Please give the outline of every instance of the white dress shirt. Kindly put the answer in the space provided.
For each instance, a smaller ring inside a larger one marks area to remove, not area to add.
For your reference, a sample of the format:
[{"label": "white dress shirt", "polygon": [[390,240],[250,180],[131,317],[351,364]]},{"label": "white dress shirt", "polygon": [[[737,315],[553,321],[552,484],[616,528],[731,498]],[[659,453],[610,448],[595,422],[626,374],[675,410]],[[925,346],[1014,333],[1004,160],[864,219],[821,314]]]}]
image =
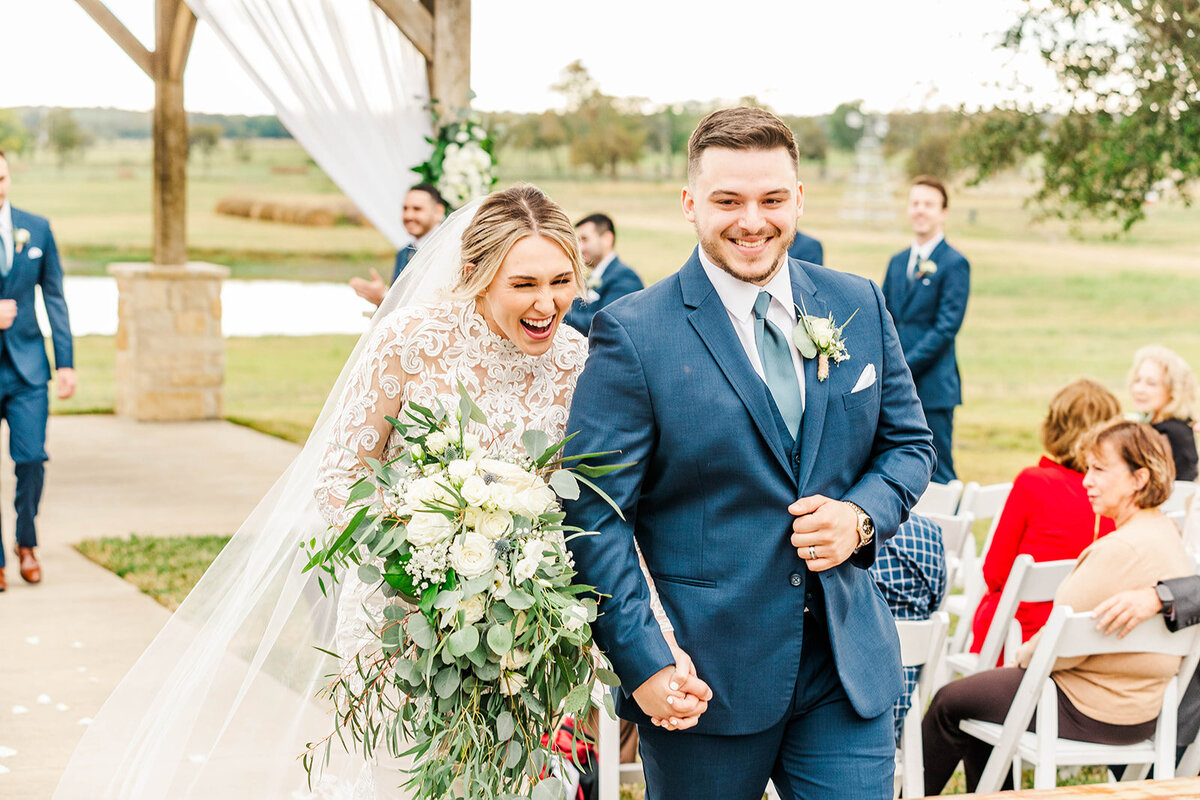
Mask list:
[{"label": "white dress shirt", "polygon": [[936,236],[923,244],[918,244],[915,240],[910,247],[910,253],[907,271],[907,276],[911,279],[914,277],[917,265],[920,261],[929,259],[933,251],[944,239],[944,233],[938,233]]},{"label": "white dress shirt", "polygon": [[10,201],[5,200],[2,206],[0,204],[0,241],[3,245],[4,253],[6,259],[5,265],[10,267],[13,263],[14,253],[14,239]]},{"label": "white dress shirt", "polygon": [[606,269],[616,258],[616,254],[614,250],[600,262],[590,273],[588,281],[589,285],[594,286],[598,286],[603,279],[603,275]]},{"label": "white dress shirt", "polygon": [[754,304],[760,291],[768,292],[772,299],[767,312],[767,319],[778,327],[784,334],[794,365],[802,401],[802,411],[806,404],[803,359],[793,341],[792,333],[798,322],[798,311],[793,299],[789,270],[786,263],[766,285],[762,287],[737,279],[712,263],[701,248],[698,253],[705,272],[725,307],[737,335],[756,374],[765,381],[764,373],[755,336]]}]

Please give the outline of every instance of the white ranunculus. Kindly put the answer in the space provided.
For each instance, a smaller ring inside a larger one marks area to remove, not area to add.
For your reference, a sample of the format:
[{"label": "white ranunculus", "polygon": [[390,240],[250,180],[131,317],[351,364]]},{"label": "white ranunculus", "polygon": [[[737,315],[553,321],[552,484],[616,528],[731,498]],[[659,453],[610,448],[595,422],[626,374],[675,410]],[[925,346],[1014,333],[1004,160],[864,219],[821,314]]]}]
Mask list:
[{"label": "white ranunculus", "polygon": [[475,465],[470,461],[463,459],[456,459],[447,464],[447,472],[454,481],[460,483],[475,473]]},{"label": "white ranunculus", "polygon": [[415,513],[407,525],[407,539],[412,545],[423,548],[432,546],[445,540],[454,534],[457,526],[446,517],[437,513]]},{"label": "white ranunculus", "polygon": [[496,459],[484,459],[480,464],[480,470],[492,475],[494,480],[507,484],[515,490],[525,489],[533,485],[536,477],[518,465]]},{"label": "white ranunculus", "polygon": [[506,537],[513,530],[513,523],[511,515],[506,512],[498,511],[496,512],[485,512],[476,518],[475,530],[486,538],[493,541]]},{"label": "white ranunculus", "polygon": [[448,143],[444,151],[444,157],[447,159],[453,158],[460,150],[460,144],[452,142]]},{"label": "white ranunculus", "polygon": [[506,670],[519,670],[528,665],[531,659],[531,654],[528,652],[519,648],[514,648],[502,656],[501,661],[502,668]]},{"label": "white ranunculus", "polygon": [[463,446],[465,451],[469,454],[473,454],[481,450],[481,444],[479,435],[469,431],[463,434]]},{"label": "white ranunculus", "polygon": [[439,454],[443,452],[451,442],[450,436],[446,432],[438,430],[431,433],[426,437],[425,446],[430,453]]},{"label": "white ranunculus", "polygon": [[526,556],[517,561],[513,568],[513,581],[518,584],[527,580],[531,580],[536,574],[541,562],[540,556],[533,558]]},{"label": "white ranunculus", "polygon": [[468,142],[471,138],[469,132],[465,130],[460,130],[455,136],[455,140],[460,143]]},{"label": "white ranunculus", "polygon": [[449,564],[459,576],[468,579],[475,578],[491,571],[495,563],[495,553],[492,542],[477,533],[467,533],[462,536],[451,546],[449,556]]},{"label": "white ranunculus", "polygon": [[486,611],[486,601],[482,593],[477,593],[460,601],[457,610],[464,612],[465,624],[470,625],[481,620],[484,616]]},{"label": "white ranunculus", "polygon": [[520,491],[516,497],[518,505],[522,507],[524,515],[535,519],[541,514],[557,509],[557,496],[552,489],[544,484]]},{"label": "white ranunculus", "polygon": [[562,610],[562,615],[564,626],[568,631],[574,631],[579,629],[587,622],[588,616],[587,611],[581,604],[573,604]]},{"label": "white ranunculus", "polygon": [[503,695],[510,696],[519,694],[526,685],[526,678],[519,673],[505,672],[500,675],[500,690]]},{"label": "white ranunculus", "polygon": [[439,488],[435,477],[421,477],[410,482],[406,488],[404,498],[405,503],[409,508],[417,509],[437,496]]},{"label": "white ranunculus", "polygon": [[490,488],[485,482],[482,477],[476,474],[470,476],[464,480],[461,490],[462,497],[472,506],[482,507],[491,498]]}]

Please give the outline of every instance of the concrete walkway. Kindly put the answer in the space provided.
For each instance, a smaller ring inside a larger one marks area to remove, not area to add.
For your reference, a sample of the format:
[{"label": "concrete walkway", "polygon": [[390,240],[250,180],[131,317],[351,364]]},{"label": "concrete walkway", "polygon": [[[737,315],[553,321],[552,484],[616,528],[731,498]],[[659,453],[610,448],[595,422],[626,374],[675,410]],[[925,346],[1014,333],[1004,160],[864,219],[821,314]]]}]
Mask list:
[{"label": "concrete walkway", "polygon": [[40,558],[45,576],[41,585],[29,586],[20,579],[13,555],[12,465],[3,441],[4,462],[0,469],[0,526],[8,553],[8,591],[0,594],[0,798],[7,800],[44,800],[50,796],[84,727],[167,619],[169,612],[132,586],[84,558],[70,544],[100,536],[232,534],[299,451],[299,446],[225,422],[173,423],[138,423],[107,416],[55,416],[50,419],[46,489],[39,518]]}]

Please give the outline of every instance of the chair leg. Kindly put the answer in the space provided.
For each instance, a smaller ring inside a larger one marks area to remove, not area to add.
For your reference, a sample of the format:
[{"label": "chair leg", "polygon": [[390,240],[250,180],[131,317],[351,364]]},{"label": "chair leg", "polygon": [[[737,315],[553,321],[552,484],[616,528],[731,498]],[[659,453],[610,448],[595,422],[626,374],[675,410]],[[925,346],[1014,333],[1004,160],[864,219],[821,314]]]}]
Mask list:
[{"label": "chair leg", "polygon": [[1138,781],[1145,780],[1149,773],[1151,764],[1133,764],[1127,765],[1120,782]]}]

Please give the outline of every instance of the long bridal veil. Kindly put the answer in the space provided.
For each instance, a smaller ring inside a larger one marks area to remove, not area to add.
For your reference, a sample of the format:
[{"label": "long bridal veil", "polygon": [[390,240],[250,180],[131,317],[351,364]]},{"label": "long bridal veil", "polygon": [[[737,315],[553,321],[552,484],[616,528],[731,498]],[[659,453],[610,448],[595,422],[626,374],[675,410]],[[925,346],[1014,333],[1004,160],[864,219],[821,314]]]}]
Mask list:
[{"label": "long bridal veil", "polygon": [[343,368],[302,451],[251,514],[100,710],[79,744],[53,796],[54,800],[181,800],[201,798],[287,800],[346,797],[364,763],[334,742],[331,761],[311,785],[299,759],[307,743],[321,741],[334,730],[329,705],[316,695],[339,665],[317,647],[333,651],[339,584],[319,590],[316,572],[302,573],[307,557],[302,545],[327,530],[313,495],[318,473],[345,384],[382,320],[400,308],[430,300],[454,285],[460,265],[461,239],[479,204],[477,200],[450,216],[434,233],[389,292]]}]

